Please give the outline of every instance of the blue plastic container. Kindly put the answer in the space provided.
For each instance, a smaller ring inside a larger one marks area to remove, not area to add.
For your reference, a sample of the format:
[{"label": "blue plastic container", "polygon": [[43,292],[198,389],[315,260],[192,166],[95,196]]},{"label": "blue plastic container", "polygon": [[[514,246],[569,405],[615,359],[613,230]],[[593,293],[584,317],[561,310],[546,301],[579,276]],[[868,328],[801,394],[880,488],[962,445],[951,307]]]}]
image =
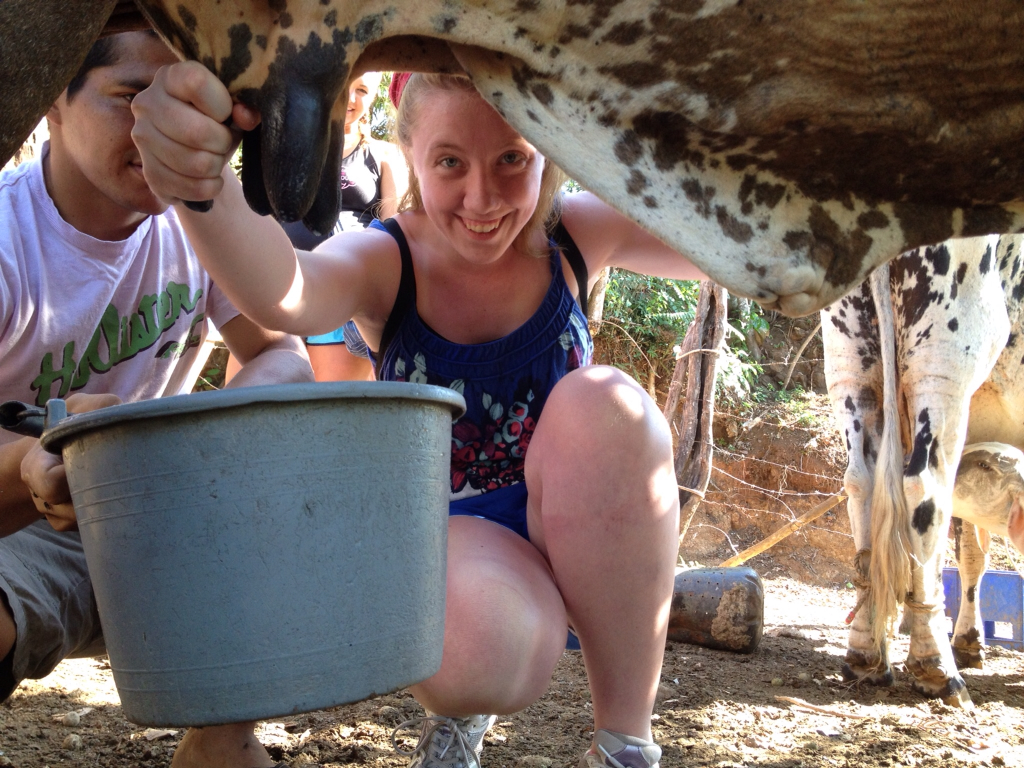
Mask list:
[{"label": "blue plastic container", "polygon": [[[980,607],[983,620],[985,640],[988,645],[994,644],[1017,650],[1024,650],[1024,577],[1013,571],[986,571],[980,583]],[[959,612],[961,593],[960,573],[954,568],[943,568],[943,574],[946,614],[955,620]],[[996,622],[1011,624],[1012,637],[995,636]]]}]

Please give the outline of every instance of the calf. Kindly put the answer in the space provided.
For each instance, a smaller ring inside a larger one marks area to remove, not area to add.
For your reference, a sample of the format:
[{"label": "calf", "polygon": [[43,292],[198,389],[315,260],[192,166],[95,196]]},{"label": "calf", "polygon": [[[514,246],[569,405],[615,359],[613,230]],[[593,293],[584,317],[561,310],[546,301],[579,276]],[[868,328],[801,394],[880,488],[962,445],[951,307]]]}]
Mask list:
[{"label": "calf", "polygon": [[961,600],[952,640],[953,656],[959,668],[982,668],[984,657],[984,637],[977,590],[988,561],[989,532],[1011,538],[1018,549],[1024,549],[1024,541],[1010,536],[1009,525],[1021,517],[1024,500],[1024,453],[1014,446],[993,442],[971,444],[964,448],[957,471],[953,495],[953,520],[956,539],[956,552],[961,584]]},{"label": "calf", "polygon": [[945,631],[940,563],[953,508],[954,479],[965,442],[993,441],[1024,446],[1024,384],[1019,336],[1024,281],[1020,237],[1006,236],[956,240],[907,252],[822,313],[826,377],[834,411],[845,439],[850,462],[844,478],[856,554],[858,596],[844,668],[846,678],[881,684],[893,681],[886,650],[886,633],[901,601],[910,615],[911,641],[907,664],[920,691],[952,701],[970,701]]}]

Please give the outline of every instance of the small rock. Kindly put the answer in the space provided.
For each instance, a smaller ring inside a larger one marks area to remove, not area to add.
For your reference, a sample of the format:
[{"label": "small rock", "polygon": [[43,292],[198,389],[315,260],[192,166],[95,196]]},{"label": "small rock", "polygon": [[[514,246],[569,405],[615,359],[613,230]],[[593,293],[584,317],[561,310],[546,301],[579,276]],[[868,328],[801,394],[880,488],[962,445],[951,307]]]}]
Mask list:
[{"label": "small rock", "polygon": [[406,719],[402,711],[392,706],[385,705],[376,710],[375,715],[376,720],[380,723],[394,726],[398,725]]},{"label": "small rock", "polygon": [[656,702],[660,703],[665,700],[673,697],[676,691],[673,687],[665,683],[661,683],[658,688],[656,696]]},{"label": "small rock", "polygon": [[539,755],[527,755],[518,759],[515,764],[515,768],[551,768],[553,762],[551,758]]},{"label": "small rock", "polygon": [[764,744],[756,737],[752,735],[745,737],[743,743],[747,746],[753,748],[764,748]]},{"label": "small rock", "polygon": [[62,743],[62,748],[69,750],[78,750],[82,748],[83,744],[82,738],[77,734],[70,734],[65,737]]},{"label": "small rock", "polygon": [[811,674],[807,672],[800,672],[797,677],[802,681],[806,682],[811,680],[812,678]]},{"label": "small rock", "polygon": [[781,677],[776,677],[771,680],[772,687],[780,687],[785,683]]},{"label": "small rock", "polygon": [[148,728],[139,734],[139,735],[148,741],[152,741],[175,736],[178,731],[167,729]]},{"label": "small rock", "polygon": [[770,637],[784,637],[793,639],[812,640],[821,639],[821,633],[814,631],[791,627],[774,627],[767,630],[764,634]]},{"label": "small rock", "polygon": [[73,711],[65,714],[61,717],[61,722],[65,725],[73,727],[79,726],[81,722],[81,717],[78,712]]}]

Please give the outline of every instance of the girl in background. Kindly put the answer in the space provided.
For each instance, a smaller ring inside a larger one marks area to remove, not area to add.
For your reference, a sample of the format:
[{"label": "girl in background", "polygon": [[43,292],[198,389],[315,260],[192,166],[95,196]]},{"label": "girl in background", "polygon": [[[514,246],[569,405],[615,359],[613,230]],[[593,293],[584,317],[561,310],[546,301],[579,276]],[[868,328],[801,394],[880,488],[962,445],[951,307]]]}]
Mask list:
[{"label": "girl in background", "polygon": [[[366,228],[374,218],[386,219],[396,215],[398,202],[405,193],[408,172],[400,151],[391,143],[372,138],[369,123],[370,110],[381,83],[383,72],[367,72],[352,82],[349,91],[349,101],[345,124],[343,157],[341,167],[342,208],[334,231],[327,235],[318,235],[309,230],[301,221],[284,224],[284,229],[295,248],[310,251],[333,234]],[[317,381],[364,380],[373,379],[373,369],[362,340],[355,331],[355,324],[348,324],[328,333],[306,337],[305,342]]]}]

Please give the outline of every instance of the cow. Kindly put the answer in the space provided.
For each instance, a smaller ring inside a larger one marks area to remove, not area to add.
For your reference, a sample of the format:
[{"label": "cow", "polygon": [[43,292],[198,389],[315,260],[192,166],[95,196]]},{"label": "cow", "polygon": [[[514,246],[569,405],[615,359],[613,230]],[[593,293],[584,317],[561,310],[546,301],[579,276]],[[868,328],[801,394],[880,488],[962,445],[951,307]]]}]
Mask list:
[{"label": "cow", "polygon": [[[1014,42],[1024,34],[1024,9],[1014,0],[842,0],[826,3],[809,0],[373,0],[138,0],[139,9],[173,48],[215,71],[239,101],[259,107],[265,119],[258,135],[245,136],[243,164],[247,197],[256,209],[324,229],[336,205],[338,97],[353,76],[370,69],[467,72],[487,100],[523,135],[580,182],[683,253],[722,286],[791,315],[806,314],[831,303],[858,285],[874,266],[920,244],[1024,229],[1024,52]],[[12,137],[24,137],[63,87],[105,18],[131,5],[113,0],[79,0],[70,13],[56,0],[6,0],[0,6],[1,119],[0,158],[10,154]]]},{"label": "cow", "polygon": [[[900,601],[909,615],[911,640],[906,665],[919,691],[954,702],[970,702],[944,627],[941,563],[953,508],[954,483],[964,443],[996,442],[1024,448],[1024,375],[1021,342],[1021,314],[1024,282],[1020,235],[953,240],[909,251],[878,270],[857,289],[822,312],[826,380],[833,411],[846,442],[849,461],[844,480],[854,541],[857,597],[843,672],[847,679],[890,685],[893,679],[887,655],[886,633]],[[976,638],[963,635],[959,624],[953,642],[968,655],[981,653]]]}]

